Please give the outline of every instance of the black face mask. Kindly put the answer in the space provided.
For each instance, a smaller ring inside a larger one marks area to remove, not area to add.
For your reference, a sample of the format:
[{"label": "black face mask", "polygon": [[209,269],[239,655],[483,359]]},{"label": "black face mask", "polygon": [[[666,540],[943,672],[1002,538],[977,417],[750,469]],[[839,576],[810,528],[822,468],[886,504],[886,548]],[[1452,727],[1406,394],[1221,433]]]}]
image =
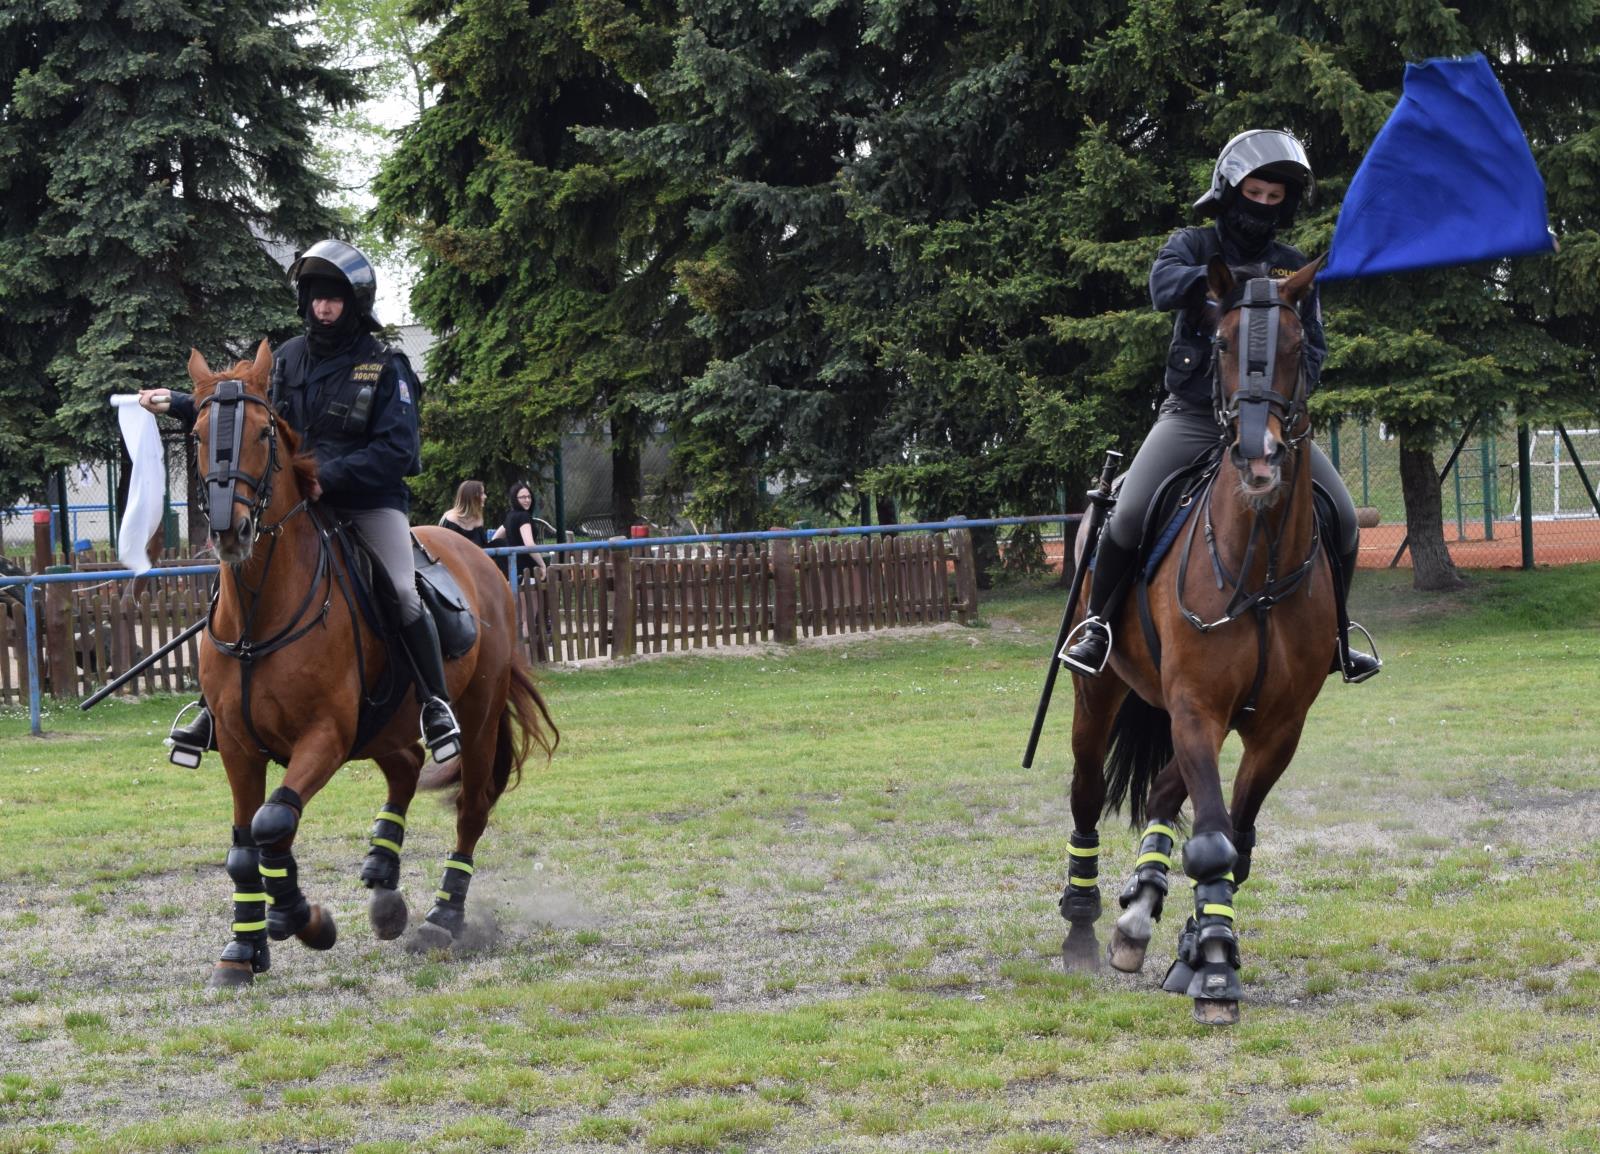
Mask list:
[{"label": "black face mask", "polygon": [[1262,205],[1241,195],[1225,210],[1219,220],[1219,227],[1225,239],[1231,242],[1240,257],[1255,257],[1260,255],[1272,238],[1279,220],[1280,210],[1278,205]]},{"label": "black face mask", "polygon": [[306,309],[305,322],[308,346],[314,357],[323,359],[339,354],[352,346],[362,330],[361,320],[356,312],[353,300],[346,299],[344,309],[338,319],[331,325],[319,323],[310,307]]}]

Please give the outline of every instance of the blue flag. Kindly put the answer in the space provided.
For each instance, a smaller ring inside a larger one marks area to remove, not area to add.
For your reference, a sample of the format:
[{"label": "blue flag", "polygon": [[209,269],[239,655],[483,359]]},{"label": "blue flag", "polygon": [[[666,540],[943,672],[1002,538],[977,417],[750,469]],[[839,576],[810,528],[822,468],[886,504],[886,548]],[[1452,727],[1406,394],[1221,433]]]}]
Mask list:
[{"label": "blue flag", "polygon": [[1402,97],[1365,156],[1343,201],[1329,255],[1318,280],[1346,279],[1552,252],[1556,245],[1547,223],[1545,189],[1522,130],[1484,56],[1477,54],[1467,58],[1431,60],[1406,66]]}]

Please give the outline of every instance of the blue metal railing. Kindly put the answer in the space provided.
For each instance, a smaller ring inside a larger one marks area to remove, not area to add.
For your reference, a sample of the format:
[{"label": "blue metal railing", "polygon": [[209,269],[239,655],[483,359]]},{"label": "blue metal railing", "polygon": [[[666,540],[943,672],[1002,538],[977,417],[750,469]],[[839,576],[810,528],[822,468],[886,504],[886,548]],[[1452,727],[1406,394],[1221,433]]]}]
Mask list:
[{"label": "blue metal railing", "polygon": [[[876,526],[854,526],[798,530],[776,530],[541,544],[530,546],[497,546],[484,551],[490,555],[508,557],[508,577],[514,589],[518,585],[518,556],[537,553],[557,554],[596,550],[655,548],[660,546],[719,542],[732,543],[825,537],[841,537],[1038,524],[1071,523],[1079,520],[1079,513],[979,519],[953,518],[945,521]],[[0,588],[20,585],[25,608],[30,724],[30,734],[41,736],[41,680],[38,665],[38,623],[34,586],[55,584],[96,583],[140,577],[168,577],[216,574],[219,564],[156,567],[141,575],[129,570],[101,570],[90,573],[51,573],[10,577],[0,574]]]}]

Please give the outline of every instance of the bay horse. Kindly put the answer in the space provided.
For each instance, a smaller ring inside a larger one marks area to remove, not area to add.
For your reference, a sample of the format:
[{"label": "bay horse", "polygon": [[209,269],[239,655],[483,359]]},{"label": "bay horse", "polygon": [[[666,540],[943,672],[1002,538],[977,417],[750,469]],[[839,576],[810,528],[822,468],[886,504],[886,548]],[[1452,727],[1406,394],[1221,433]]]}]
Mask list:
[{"label": "bay horse", "polygon": [[[199,352],[192,350],[187,369],[194,384],[198,460],[205,463],[213,533],[222,567],[200,657],[199,680],[216,722],[216,737],[233,799],[233,844],[225,863],[233,884],[233,936],[209,977],[211,987],[245,987],[270,966],[269,941],[295,937],[316,950],[332,948],[338,931],[328,909],[309,902],[299,887],[292,843],[304,808],[348,759],[372,759],[386,777],[387,797],[377,815],[361,877],[370,890],[369,919],[381,940],[400,936],[409,914],[398,888],[406,816],[424,763],[417,704],[379,631],[366,626],[351,565],[328,518],[311,499],[316,462],[299,451],[299,438],[275,410],[269,391],[272,352],[263,340],[253,362],[240,361],[225,373],[213,372]],[[497,798],[517,780],[535,745],[549,758],[559,737],[514,637],[512,591],[481,548],[457,534],[431,527],[415,530],[426,549],[445,563],[479,622],[472,647],[447,665],[447,678],[462,736],[456,808],[456,839],[432,908],[417,933],[424,946],[448,946],[461,931],[474,850]],[[358,729],[364,700],[377,696],[385,679],[398,709],[372,734]],[[266,799],[267,766],[274,759],[286,765],[282,786]]]},{"label": "bay horse", "polygon": [[[1097,822],[1127,802],[1135,829],[1146,820],[1133,875],[1118,897],[1123,910],[1108,950],[1111,966],[1128,973],[1141,970],[1154,923],[1161,915],[1182,805],[1192,798],[1194,818],[1181,863],[1194,884],[1195,905],[1162,988],[1192,997],[1196,1020],[1214,1025],[1238,1022],[1242,991],[1233,897],[1248,875],[1258,812],[1295,752],[1307,715],[1329,671],[1337,642],[1334,571],[1319,539],[1307,442],[1311,427],[1297,306],[1310,291],[1319,260],[1281,281],[1257,276],[1241,282],[1219,257],[1208,265],[1208,296],[1216,305],[1214,405],[1227,458],[1189,504],[1187,524],[1113,624],[1117,645],[1099,677],[1075,676],[1070,859],[1060,912],[1070,925],[1062,956],[1071,969],[1095,969],[1100,955],[1092,926],[1100,912]],[[1217,761],[1228,731],[1237,730],[1244,748],[1227,806]]]}]

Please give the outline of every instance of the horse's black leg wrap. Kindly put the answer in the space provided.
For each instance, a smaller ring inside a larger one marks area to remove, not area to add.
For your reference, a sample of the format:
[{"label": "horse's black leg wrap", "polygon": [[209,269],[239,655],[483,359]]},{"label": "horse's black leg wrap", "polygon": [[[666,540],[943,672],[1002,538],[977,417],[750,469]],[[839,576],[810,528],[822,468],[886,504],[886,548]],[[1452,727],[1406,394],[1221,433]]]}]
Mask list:
[{"label": "horse's black leg wrap", "polygon": [[1229,837],[1218,830],[1190,837],[1183,850],[1185,869],[1194,882],[1195,896],[1192,938],[1187,925],[1179,957],[1163,986],[1171,990],[1179,977],[1179,960],[1193,972],[1185,992],[1195,1000],[1239,1002],[1243,993],[1239,977],[1240,960],[1232,901],[1236,886],[1233,869],[1239,857]]},{"label": "horse's black leg wrap", "polygon": [[1185,873],[1197,883],[1219,877],[1232,871],[1239,855],[1228,835],[1219,831],[1192,835],[1185,843],[1183,851],[1183,862]]},{"label": "horse's black leg wrap", "polygon": [[1069,922],[1092,922],[1098,919],[1102,910],[1098,879],[1099,837],[1096,830],[1085,834],[1075,830],[1070,834],[1068,881],[1059,903],[1060,915]]},{"label": "horse's black leg wrap", "polygon": [[267,914],[267,933],[272,940],[282,940],[291,936],[306,925],[312,915],[309,904],[298,886],[296,865],[289,847],[297,827],[302,804],[296,791],[283,787],[275,791],[252,819],[251,832],[257,845],[261,847],[259,869],[271,907]]},{"label": "horse's black leg wrap", "polygon": [[1119,904],[1125,909],[1136,900],[1143,885],[1151,885],[1158,895],[1151,912],[1152,920],[1159,921],[1169,889],[1168,875],[1176,832],[1169,826],[1159,821],[1150,821],[1142,837],[1133,875],[1119,896]]},{"label": "horse's black leg wrap", "polygon": [[298,794],[287,787],[281,787],[272,793],[264,804],[258,810],[251,821],[251,832],[256,845],[266,849],[292,839],[296,831],[303,804]]},{"label": "horse's black leg wrap", "polygon": [[361,881],[369,888],[397,889],[400,878],[400,857],[405,831],[405,808],[390,801],[375,817],[370,839],[371,848],[360,873]]},{"label": "horse's black leg wrap", "polygon": [[232,847],[226,857],[226,870],[234,884],[232,903],[234,938],[224,950],[220,960],[227,962],[248,963],[254,973],[264,972],[270,968],[270,955],[267,936],[267,896],[259,869],[259,853],[249,827],[233,827]]},{"label": "horse's black leg wrap", "polygon": [[458,936],[464,925],[464,906],[473,871],[472,859],[470,855],[459,853],[451,853],[445,862],[440,888],[437,892],[435,904],[426,916],[426,921],[450,933],[452,937]]}]

